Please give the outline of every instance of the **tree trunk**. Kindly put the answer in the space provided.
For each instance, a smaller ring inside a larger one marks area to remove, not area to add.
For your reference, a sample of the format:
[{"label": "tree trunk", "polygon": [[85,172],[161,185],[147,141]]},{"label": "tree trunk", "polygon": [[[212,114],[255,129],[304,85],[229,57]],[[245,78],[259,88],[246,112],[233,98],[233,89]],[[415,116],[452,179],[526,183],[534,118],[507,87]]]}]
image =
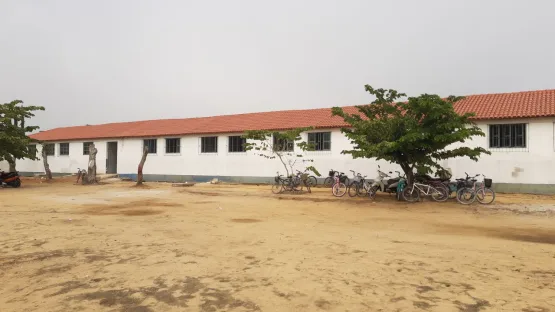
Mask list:
[{"label": "tree trunk", "polygon": [[92,143],[89,147],[89,160],[88,167],[87,180],[88,184],[93,184],[97,183],[96,176],[96,155],[98,151],[95,147],[94,143]]},{"label": "tree trunk", "polygon": [[47,180],[52,180],[52,174],[50,170],[47,158],[46,150],[45,149],[43,144],[42,152],[43,164],[44,164],[45,172]]},{"label": "tree trunk", "polygon": [[9,172],[15,172],[16,170],[16,162],[15,158],[14,158],[10,155],[9,154],[6,158],[7,163],[8,161],[9,167]]},{"label": "tree trunk", "polygon": [[406,183],[407,185],[411,185],[413,183],[414,179],[414,177],[413,168],[408,164],[401,163],[400,165],[406,176]]},{"label": "tree trunk", "polygon": [[143,150],[142,157],[140,162],[138,166],[138,174],[137,181],[136,185],[142,185],[143,181],[143,170],[144,164],[146,160],[148,153],[148,148],[146,145]]}]

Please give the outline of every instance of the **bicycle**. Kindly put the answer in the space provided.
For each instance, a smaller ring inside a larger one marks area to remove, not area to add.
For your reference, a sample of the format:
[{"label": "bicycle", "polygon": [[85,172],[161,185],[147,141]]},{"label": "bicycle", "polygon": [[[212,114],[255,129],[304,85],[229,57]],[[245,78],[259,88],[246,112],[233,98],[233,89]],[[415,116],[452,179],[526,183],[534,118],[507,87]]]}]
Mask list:
[{"label": "bicycle", "polygon": [[437,188],[429,184],[425,184],[416,182],[403,188],[402,195],[406,202],[415,202],[420,200],[420,193],[422,193],[426,196],[431,196],[432,199],[437,202],[442,202],[448,200],[448,195],[444,188]]},{"label": "bicycle", "polygon": [[87,171],[84,169],[82,169],[78,168],[77,175],[77,179],[75,184],[78,184],[80,179],[81,179],[82,183],[84,183],[84,180],[87,174]]},{"label": "bicycle", "polygon": [[457,198],[457,192],[461,189],[467,187],[471,187],[473,184],[475,180],[472,180],[480,175],[477,175],[473,177],[470,177],[465,171],[466,177],[467,178],[459,178],[452,182],[451,181],[445,182],[443,183],[448,187],[449,193],[449,199],[452,199]]},{"label": "bicycle", "polygon": [[[293,192],[302,191],[303,186],[306,186],[309,193],[311,193],[311,183],[310,179],[306,173],[301,172],[297,170],[297,175],[292,175],[286,178],[282,175],[281,175],[277,171],[277,175],[274,179],[275,183],[272,186],[272,193],[277,194],[283,193],[285,191]],[[302,186],[299,191],[298,186]]]},{"label": "bicycle", "polygon": [[298,187],[302,182],[301,188],[301,192],[304,185],[307,189],[308,193],[311,193],[311,187],[317,185],[313,183],[313,179],[317,179],[313,176],[309,176],[308,173],[304,172],[297,170],[297,174],[293,178]]},{"label": "bicycle", "polygon": [[336,171],[332,169],[329,171],[329,175],[324,181],[324,186],[333,187],[333,186],[335,182],[334,180],[335,176],[339,176],[340,180],[347,185],[349,185],[349,180],[347,176],[342,172],[340,172]]},{"label": "bicycle", "polygon": [[[491,189],[492,183],[492,179],[488,179],[485,175],[482,174],[483,178],[483,182],[479,182],[475,179],[472,179],[473,185],[472,187],[463,187],[457,191],[457,201],[462,204],[467,205],[471,204],[477,199],[480,204],[491,204],[495,199],[496,193]],[[486,199],[489,193],[491,196],[491,200]],[[479,175],[474,176],[478,177]]]},{"label": "bicycle", "polygon": [[346,187],[345,183],[341,182],[340,176],[336,176],[338,175],[334,176],[334,183],[332,187],[332,194],[337,197],[341,197],[344,196],[347,191],[347,185]]},{"label": "bicycle", "polygon": [[353,181],[349,184],[348,189],[348,193],[350,197],[361,196],[366,195],[362,192],[364,192],[367,194],[370,188],[369,183],[368,184],[365,180],[366,176],[362,176],[360,173],[356,174],[352,169],[351,172],[353,172],[353,177],[354,175]]}]

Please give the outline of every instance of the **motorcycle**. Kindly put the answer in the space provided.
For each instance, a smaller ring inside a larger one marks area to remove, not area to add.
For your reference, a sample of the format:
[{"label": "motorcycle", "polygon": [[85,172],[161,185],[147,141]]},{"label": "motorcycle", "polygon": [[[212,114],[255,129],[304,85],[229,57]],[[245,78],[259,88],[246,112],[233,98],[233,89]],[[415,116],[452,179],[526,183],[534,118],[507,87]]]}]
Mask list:
[{"label": "motorcycle", "polygon": [[0,171],[0,185],[5,186],[7,185],[12,187],[17,188],[21,186],[21,181],[18,172],[11,172],[5,173],[7,172]]},{"label": "motorcycle", "polygon": [[[378,191],[389,193],[397,193],[398,185],[402,178],[400,172],[396,171],[398,174],[398,178],[391,178],[390,174],[392,174],[391,170],[388,174],[381,171],[378,165],[378,176],[372,184],[369,195],[373,199]],[[388,179],[386,181],[386,178],[390,178]]]}]

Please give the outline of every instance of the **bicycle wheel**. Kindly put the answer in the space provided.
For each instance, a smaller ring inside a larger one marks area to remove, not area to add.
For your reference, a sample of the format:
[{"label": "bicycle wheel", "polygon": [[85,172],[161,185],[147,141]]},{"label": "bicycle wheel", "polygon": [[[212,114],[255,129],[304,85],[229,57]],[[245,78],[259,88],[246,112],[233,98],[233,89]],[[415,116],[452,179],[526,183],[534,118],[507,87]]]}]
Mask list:
[{"label": "bicycle wheel", "polygon": [[309,180],[311,184],[309,184],[313,187],[317,185],[317,178],[314,176],[309,176],[308,179]]},{"label": "bicycle wheel", "polygon": [[333,185],[332,190],[333,195],[337,197],[340,197],[344,196],[347,191],[347,186],[343,183],[340,182]]},{"label": "bicycle wheel", "polygon": [[360,186],[358,182],[353,182],[348,188],[348,193],[350,197],[354,197],[358,195]]},{"label": "bicycle wheel", "polygon": [[272,185],[272,193],[277,194],[279,194],[283,192],[283,188],[284,188],[283,184],[279,182],[274,182],[276,183]]},{"label": "bicycle wheel", "polygon": [[482,204],[491,204],[495,199],[496,194],[495,193],[492,189],[488,188],[483,188],[485,189],[479,189],[476,193],[476,199]]},{"label": "bicycle wheel", "polygon": [[476,200],[476,196],[475,192],[472,189],[464,187],[466,188],[462,188],[457,191],[457,201],[462,204],[467,205],[471,204]]},{"label": "bicycle wheel", "polygon": [[331,187],[333,186],[333,182],[334,182],[332,177],[327,177],[324,181],[324,186]]},{"label": "bicycle wheel", "polygon": [[374,199],[378,190],[378,186],[375,186],[371,187],[368,191],[368,195],[370,199]]},{"label": "bicycle wheel", "polygon": [[367,195],[369,190],[368,185],[360,184],[357,193],[357,195],[363,197]]},{"label": "bicycle wheel", "polygon": [[447,200],[449,196],[447,192],[447,188],[441,187],[431,187],[431,191],[432,191],[431,197],[434,201],[439,202],[443,202]]},{"label": "bicycle wheel", "polygon": [[403,190],[402,195],[403,199],[408,202],[414,202],[419,201],[420,197],[420,191],[412,186],[413,185],[407,185]]}]

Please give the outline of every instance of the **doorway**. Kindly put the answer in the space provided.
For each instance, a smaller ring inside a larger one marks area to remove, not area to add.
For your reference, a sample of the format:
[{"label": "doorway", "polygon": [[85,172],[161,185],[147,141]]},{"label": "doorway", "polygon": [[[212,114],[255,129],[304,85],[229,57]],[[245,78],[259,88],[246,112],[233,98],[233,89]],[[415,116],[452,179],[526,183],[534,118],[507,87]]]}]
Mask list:
[{"label": "doorway", "polygon": [[106,169],[106,173],[109,174],[116,174],[117,172],[117,158],[118,142],[107,142],[107,148]]}]

